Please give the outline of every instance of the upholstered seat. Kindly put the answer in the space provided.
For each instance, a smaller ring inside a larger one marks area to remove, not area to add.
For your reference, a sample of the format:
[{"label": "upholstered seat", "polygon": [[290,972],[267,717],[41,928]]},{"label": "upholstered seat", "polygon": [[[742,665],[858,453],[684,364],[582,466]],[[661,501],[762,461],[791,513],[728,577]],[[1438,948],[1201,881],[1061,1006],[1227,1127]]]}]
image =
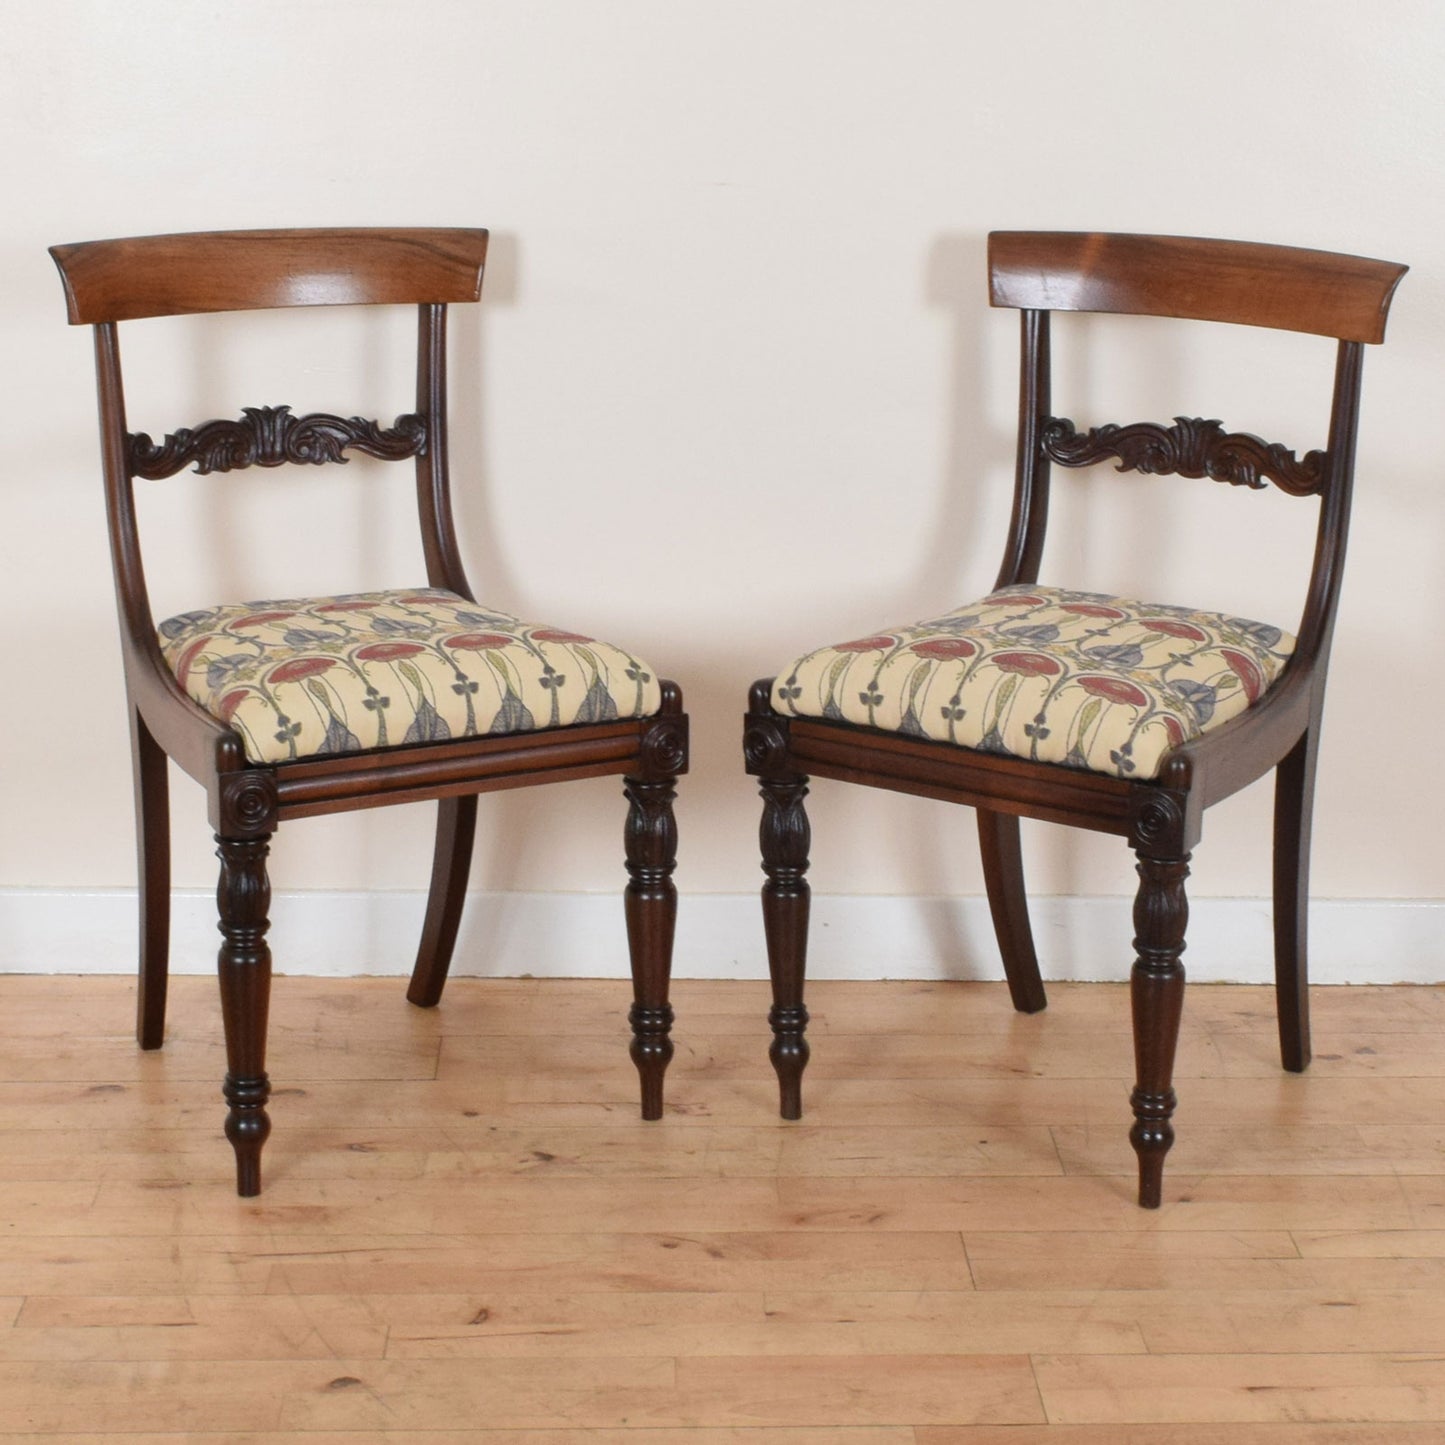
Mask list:
[{"label": "upholstered seat", "polygon": [[1016,584],[947,614],[809,652],[780,672],[772,686],[772,707],[780,714],[831,720],[1123,777],[1154,778],[1168,751],[1221,725],[1259,701],[1283,670],[1296,640],[1275,626],[1230,616],[1094,593]]},{"label": "upholstered seat", "polygon": [[661,694],[654,670],[630,653],[581,634],[520,620],[445,590],[424,588],[316,598],[230,604],[174,616],[158,626],[164,657],[189,697],[241,735],[249,761],[267,763],[392,746],[654,716],[660,710]]}]

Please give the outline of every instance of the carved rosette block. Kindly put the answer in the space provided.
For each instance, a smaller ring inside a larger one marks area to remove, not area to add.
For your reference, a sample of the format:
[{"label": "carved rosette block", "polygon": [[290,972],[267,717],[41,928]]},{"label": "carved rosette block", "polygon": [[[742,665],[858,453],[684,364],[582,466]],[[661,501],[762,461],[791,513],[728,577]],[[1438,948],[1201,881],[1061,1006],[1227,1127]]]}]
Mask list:
[{"label": "carved rosette block", "polygon": [[663,1079],[675,1049],[670,1036],[674,1015],[668,997],[678,895],[671,878],[676,865],[677,829],[672,806],[676,795],[670,777],[664,779],[627,776],[624,781],[629,807],[624,836],[629,882],[623,896],[634,984],[634,1003],[628,1016],[633,1035],[629,1052],[640,1076],[643,1119],[659,1119],[663,1111]]},{"label": "carved rosette block", "polygon": [[269,927],[270,886],[266,867],[269,845],[265,838],[235,839],[217,837],[221,867],[217,896],[222,943],[217,957],[228,1066],[222,1091],[229,1108],[224,1129],[236,1155],[238,1194],[246,1198],[260,1193],[260,1157],[271,1127],[266,1107],[270,1089],[265,1062],[272,957],[265,936]]},{"label": "carved rosette block", "polygon": [[771,704],[771,679],[764,679],[754,684],[750,690],[749,709],[744,718],[743,751],[746,773],[757,776],[799,776],[789,761],[789,720],[773,712]]},{"label": "carved rosette block", "polygon": [[269,769],[247,769],[237,772],[220,774],[218,778],[213,820],[218,836],[229,838],[265,838],[275,831],[277,805],[274,773]]},{"label": "carved rosette block", "polygon": [[811,832],[804,805],[808,790],[806,779],[798,775],[781,778],[764,776],[759,784],[764,806],[760,827],[760,846],[766,879],[762,891],[762,908],[774,1002],[768,1017],[774,1036],[768,1053],[779,1082],[781,1117],[791,1120],[801,1118],[801,1080],[811,1052],[805,1034],[809,1016],[803,1000],[811,890],[805,876],[808,868]]},{"label": "carved rosette block", "polygon": [[1173,474],[1262,489],[1270,479],[1290,495],[1308,496],[1319,491],[1326,473],[1327,453],[1315,449],[1298,458],[1292,449],[1247,433],[1227,433],[1217,419],[1178,417],[1167,427],[1154,423],[1104,424],[1081,434],[1068,418],[1049,418],[1040,432],[1040,449],[1050,461],[1072,468],[1112,459],[1118,462],[1117,470],[1159,475]]},{"label": "carved rosette block", "polygon": [[425,418],[415,413],[399,416],[391,428],[384,428],[375,420],[322,413],[293,416],[289,406],[245,407],[240,420],[212,420],[195,429],[183,428],[168,435],[157,445],[146,432],[127,436],[127,462],[131,475],[153,480],[169,477],[194,463],[196,474],[232,471],[252,466],[273,467],[288,463],[317,465],[346,462],[345,450],[353,449],[383,460],[398,460],[425,454],[428,438]]},{"label": "carved rosette block", "polygon": [[746,719],[743,743],[745,768],[749,774],[761,777],[793,775],[788,763],[789,733],[786,720],[769,717],[764,718],[751,715]]},{"label": "carved rosette block", "polygon": [[1129,1136],[1139,1165],[1139,1205],[1156,1209],[1161,1202],[1163,1163],[1175,1137],[1171,1121],[1176,1104],[1172,1076],[1182,1012],[1185,975],[1181,961],[1188,917],[1185,883],[1189,874],[1188,855],[1165,860],[1141,855],[1136,868],[1140,879],[1134,910],[1136,959],[1130,976],[1136,1063],[1136,1085],[1130,1097],[1135,1119]]},{"label": "carved rosette block", "polygon": [[1186,836],[1186,796],[1151,785],[1135,789],[1130,800],[1130,844],[1138,853],[1160,858],[1175,858],[1188,855],[1190,844],[1198,838]]},{"label": "carved rosette block", "polygon": [[664,715],[655,718],[640,739],[637,775],[643,779],[672,780],[687,770],[689,736],[688,717]]}]

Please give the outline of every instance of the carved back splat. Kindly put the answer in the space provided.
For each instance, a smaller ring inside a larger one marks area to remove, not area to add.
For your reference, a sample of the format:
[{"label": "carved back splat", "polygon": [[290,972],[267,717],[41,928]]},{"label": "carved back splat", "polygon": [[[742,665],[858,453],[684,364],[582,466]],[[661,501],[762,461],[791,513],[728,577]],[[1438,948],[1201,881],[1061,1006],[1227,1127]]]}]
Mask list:
[{"label": "carved back splat", "polygon": [[127,465],[131,475],[153,480],[172,476],[194,462],[196,474],[229,471],[253,466],[274,467],[289,463],[305,464],[346,463],[345,449],[354,449],[387,461],[425,455],[427,432],[425,417],[414,413],[404,414],[387,430],[374,420],[321,413],[293,416],[289,405],[275,407],[244,408],[241,421],[213,420],[195,429],[183,428],[167,435],[159,446],[145,433],[131,433],[126,436]]},{"label": "carved back splat", "polygon": [[[1121,471],[1204,477],[1258,490],[1271,480],[1289,495],[1321,497],[1315,560],[1292,671],[1303,676],[1328,650],[1347,535],[1361,345],[1382,340],[1391,297],[1406,267],[1383,261],[1275,246],[1191,238],[1050,232],[995,232],[989,238],[991,301],[1021,312],[1022,361],[1017,464],[1011,531],[995,586],[1037,582],[1047,528],[1050,462],[1073,468],[1113,459]],[[1252,325],[1330,336],[1339,343],[1328,446],[1298,455],[1288,447],[1246,433],[1226,432],[1218,420],[1177,416],[1170,426],[1147,422],[1101,425],[1080,433],[1071,420],[1053,414],[1050,402],[1050,317],[1053,310],[1151,315]]]},{"label": "carved back splat", "polygon": [[1282,444],[1267,442],[1249,433],[1226,433],[1219,420],[1181,417],[1168,427],[1146,422],[1123,425],[1104,424],[1081,434],[1068,418],[1052,417],[1044,422],[1040,435],[1041,452],[1048,460],[1071,468],[1117,458],[1119,471],[1204,478],[1261,490],[1269,479],[1290,495],[1305,496],[1319,492],[1326,474],[1328,458],[1324,450],[1309,450],[1302,459]]}]

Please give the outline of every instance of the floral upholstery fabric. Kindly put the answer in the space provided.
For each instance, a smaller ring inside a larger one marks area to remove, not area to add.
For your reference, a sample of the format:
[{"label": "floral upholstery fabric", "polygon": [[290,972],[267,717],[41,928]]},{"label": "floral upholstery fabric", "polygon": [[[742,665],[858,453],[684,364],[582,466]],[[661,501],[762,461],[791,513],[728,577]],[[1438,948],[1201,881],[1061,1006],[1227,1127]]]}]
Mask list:
[{"label": "floral upholstery fabric", "polygon": [[183,689],[207,711],[240,733],[249,760],[269,762],[482,735],[504,734],[654,715],[661,705],[655,671],[630,653],[580,634],[517,619],[438,588],[226,605],[182,614],[159,624],[162,652]]},{"label": "floral upholstery fabric", "polygon": [[1222,724],[1257,702],[1282,672],[1296,640],[1271,624],[1093,593],[1018,584],[942,616],[810,652],[778,674],[771,704],[781,714],[836,720],[965,747],[1136,779],[1155,778],[1168,751]]}]

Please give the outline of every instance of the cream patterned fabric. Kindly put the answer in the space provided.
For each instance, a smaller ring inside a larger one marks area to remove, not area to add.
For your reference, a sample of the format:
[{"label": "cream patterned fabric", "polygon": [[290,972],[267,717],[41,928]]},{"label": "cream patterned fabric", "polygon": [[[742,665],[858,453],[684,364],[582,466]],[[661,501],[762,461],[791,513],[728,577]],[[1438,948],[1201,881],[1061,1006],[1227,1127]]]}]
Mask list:
[{"label": "cream patterned fabric", "polygon": [[1241,618],[1084,592],[1019,584],[943,616],[810,652],[779,674],[772,693],[773,708],[781,714],[836,720],[985,751],[1138,779],[1154,778],[1167,751],[1220,725],[1257,702],[1282,672],[1296,640],[1275,627]]},{"label": "cream patterned fabric", "polygon": [[250,761],[269,762],[482,735],[504,734],[654,715],[660,708],[660,689],[653,669],[629,653],[582,635],[517,619],[438,588],[226,605],[172,617],[158,627],[164,656],[185,691],[207,711],[240,733]]}]

